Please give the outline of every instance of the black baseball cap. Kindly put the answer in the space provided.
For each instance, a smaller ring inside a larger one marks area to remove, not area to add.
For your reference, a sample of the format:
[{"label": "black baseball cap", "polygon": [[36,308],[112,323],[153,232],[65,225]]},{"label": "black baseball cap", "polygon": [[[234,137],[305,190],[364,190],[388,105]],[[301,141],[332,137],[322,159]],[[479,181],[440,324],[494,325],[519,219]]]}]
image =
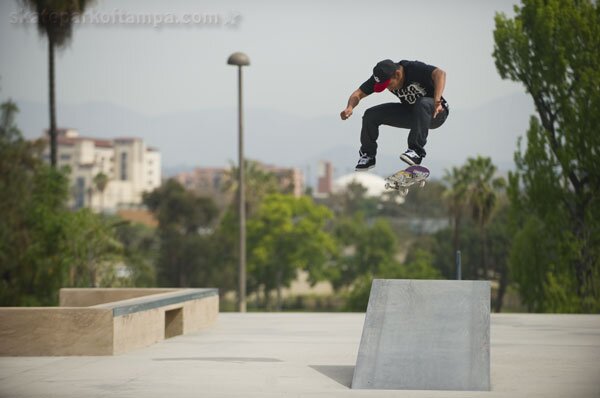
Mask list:
[{"label": "black baseball cap", "polygon": [[377,63],[373,70],[373,77],[375,81],[374,90],[376,92],[380,92],[384,90],[389,86],[390,80],[392,76],[399,67],[396,63],[389,59],[387,59]]}]

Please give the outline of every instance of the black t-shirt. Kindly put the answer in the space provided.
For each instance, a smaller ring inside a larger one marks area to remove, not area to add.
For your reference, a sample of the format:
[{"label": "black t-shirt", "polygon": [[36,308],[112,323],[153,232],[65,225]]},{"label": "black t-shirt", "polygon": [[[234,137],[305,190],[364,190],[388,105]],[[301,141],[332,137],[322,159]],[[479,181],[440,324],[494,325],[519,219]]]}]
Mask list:
[{"label": "black t-shirt", "polygon": [[[396,64],[404,67],[404,84],[400,89],[392,91],[399,99],[402,104],[414,104],[419,97],[429,97],[433,98],[434,94],[434,84],[432,78],[432,73],[437,67],[418,61],[412,61],[402,60]],[[361,91],[368,95],[374,93],[375,78],[372,76],[360,86]],[[443,105],[446,106],[446,101],[442,98]]]}]

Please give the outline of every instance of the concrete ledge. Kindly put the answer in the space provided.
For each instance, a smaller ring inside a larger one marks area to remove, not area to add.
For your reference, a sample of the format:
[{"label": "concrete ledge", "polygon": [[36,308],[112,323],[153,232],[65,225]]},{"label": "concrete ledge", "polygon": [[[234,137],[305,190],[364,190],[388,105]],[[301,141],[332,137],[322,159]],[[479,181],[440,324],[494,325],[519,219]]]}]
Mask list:
[{"label": "concrete ledge", "polygon": [[0,356],[57,356],[80,355],[111,355],[113,351],[113,331],[112,326],[113,316],[109,310],[82,308],[54,308],[33,307],[29,308],[0,308]]},{"label": "concrete ledge", "polygon": [[[167,338],[197,331],[216,322],[219,310],[218,289],[139,289],[61,289],[59,302],[74,305],[73,307],[10,307],[0,308],[0,356],[56,356],[79,355],[113,355],[148,346]],[[123,297],[134,297],[111,302],[105,301]],[[86,307],[80,305],[99,302],[103,303]]]},{"label": "concrete ledge", "polygon": [[107,303],[119,301],[146,296],[162,293],[177,291],[179,289],[171,288],[83,288],[62,288],[59,292],[59,307],[87,307]]},{"label": "concrete ledge", "polygon": [[373,280],[364,327],[351,388],[366,389],[447,390],[471,390],[488,391],[490,387],[490,356],[489,352],[490,330],[490,283],[486,281],[381,280]]},{"label": "concrete ledge", "polygon": [[191,289],[184,291],[160,294],[133,299],[99,305],[92,308],[112,311],[114,330],[114,354],[119,354],[136,348],[140,348],[151,345],[164,339],[197,331],[216,322],[219,309],[219,298],[216,289]]},{"label": "concrete ledge", "polygon": [[101,304],[95,305],[94,308],[111,309],[114,316],[120,316],[153,309],[160,307],[165,307],[184,302],[218,295],[218,290],[214,289],[183,289],[179,290],[169,289],[169,291],[152,293],[139,297]]}]

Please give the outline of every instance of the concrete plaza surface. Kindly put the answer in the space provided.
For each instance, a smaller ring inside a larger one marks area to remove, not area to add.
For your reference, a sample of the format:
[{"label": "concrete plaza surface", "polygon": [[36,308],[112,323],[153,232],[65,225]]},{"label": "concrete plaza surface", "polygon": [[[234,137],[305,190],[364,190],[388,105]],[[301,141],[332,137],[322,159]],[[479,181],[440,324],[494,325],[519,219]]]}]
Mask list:
[{"label": "concrete plaza surface", "polygon": [[600,315],[544,315],[492,314],[491,319],[491,392],[439,391],[355,390],[349,389],[358,351],[365,315],[352,313],[221,313],[215,326],[192,334],[175,337],[146,348],[116,356],[94,357],[0,357],[0,397],[294,397],[564,397],[600,397]]}]

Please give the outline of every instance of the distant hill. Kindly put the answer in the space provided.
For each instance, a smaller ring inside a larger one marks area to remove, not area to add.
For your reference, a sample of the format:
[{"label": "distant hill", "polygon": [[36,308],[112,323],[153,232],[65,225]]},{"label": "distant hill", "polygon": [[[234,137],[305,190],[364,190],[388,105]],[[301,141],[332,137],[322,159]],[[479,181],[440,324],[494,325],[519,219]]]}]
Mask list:
[{"label": "distant hill", "polygon": [[[58,104],[58,126],[76,128],[84,135],[106,138],[125,136],[135,136],[143,138],[147,144],[158,148],[162,154],[164,175],[170,175],[199,166],[224,166],[237,161],[237,114],[235,108],[205,109],[154,116],[147,116],[121,106],[103,102],[92,102],[81,104]],[[353,171],[358,155],[361,118],[365,108],[359,108],[351,119],[341,122],[338,114],[316,117],[304,117],[271,110],[248,108],[245,112],[245,136],[246,156],[270,164],[299,167],[305,172],[311,181],[315,180],[319,159],[332,161],[337,176]],[[531,100],[524,94],[513,94],[472,109],[452,109],[446,124],[439,129],[430,131],[427,148],[428,154],[425,165],[431,169],[433,177],[441,177],[445,169],[462,164],[466,158],[480,154],[491,157],[500,170],[504,171],[513,167],[513,158],[517,137],[525,134],[530,116],[534,112]],[[382,175],[389,174],[403,166],[397,156],[406,149],[407,131],[381,126],[376,172]],[[48,124],[47,104],[17,100],[20,111],[17,122],[27,138],[39,137]]]}]

